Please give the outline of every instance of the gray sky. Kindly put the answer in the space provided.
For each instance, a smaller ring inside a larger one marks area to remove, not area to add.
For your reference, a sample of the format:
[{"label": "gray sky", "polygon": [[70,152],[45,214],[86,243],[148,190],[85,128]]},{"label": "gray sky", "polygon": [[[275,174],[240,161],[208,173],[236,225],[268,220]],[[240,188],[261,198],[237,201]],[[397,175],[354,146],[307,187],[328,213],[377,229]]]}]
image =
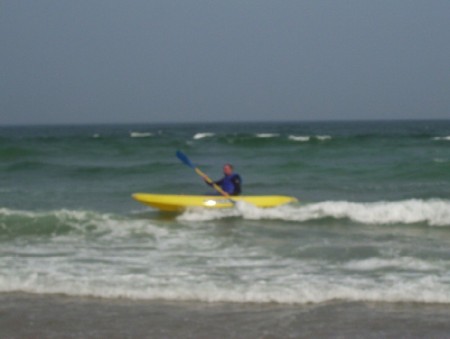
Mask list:
[{"label": "gray sky", "polygon": [[203,0],[156,1],[148,0],[123,1],[113,0],[0,0],[0,124],[31,123],[94,123],[140,122],[292,120],[450,118],[450,0],[370,0],[312,0],[308,1],[274,0]]}]

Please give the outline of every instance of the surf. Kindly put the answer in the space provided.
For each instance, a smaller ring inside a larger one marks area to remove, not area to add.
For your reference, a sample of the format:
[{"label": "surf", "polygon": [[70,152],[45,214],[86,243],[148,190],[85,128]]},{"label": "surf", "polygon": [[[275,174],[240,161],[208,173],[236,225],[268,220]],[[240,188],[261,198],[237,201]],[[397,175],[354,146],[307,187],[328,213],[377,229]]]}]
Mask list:
[{"label": "surf", "polygon": [[249,220],[276,220],[305,223],[310,221],[345,220],[367,225],[391,225],[396,224],[400,225],[423,224],[432,227],[450,227],[450,200],[438,199],[407,199],[409,200],[366,202],[336,201],[327,201],[312,203],[303,203],[266,209],[258,208],[250,204],[240,204],[230,211],[212,211],[204,209],[190,209],[180,216],[179,220],[196,220],[201,221],[237,217]]}]

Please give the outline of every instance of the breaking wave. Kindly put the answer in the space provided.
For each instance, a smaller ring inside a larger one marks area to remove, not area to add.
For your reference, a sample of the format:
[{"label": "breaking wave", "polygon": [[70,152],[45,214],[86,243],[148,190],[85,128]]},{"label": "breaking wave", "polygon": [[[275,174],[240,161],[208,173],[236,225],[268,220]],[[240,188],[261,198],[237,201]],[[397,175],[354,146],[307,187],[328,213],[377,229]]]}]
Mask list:
[{"label": "breaking wave", "polygon": [[204,132],[200,133],[196,133],[193,137],[194,140],[199,140],[201,139],[213,137],[216,134],[214,133],[207,132]]},{"label": "breaking wave", "polygon": [[259,138],[274,138],[279,136],[279,134],[277,133],[260,133],[256,134],[256,137]]},{"label": "breaking wave", "polygon": [[288,140],[299,142],[308,142],[314,140],[322,141],[331,140],[332,138],[331,136],[327,135],[318,135],[314,136],[302,135],[296,136],[298,135],[289,135],[288,138]]},{"label": "breaking wave", "polygon": [[279,220],[305,222],[313,220],[334,219],[348,219],[352,221],[364,224],[378,224],[382,225],[395,224],[409,224],[424,223],[430,226],[450,226],[450,201],[437,199],[424,200],[414,199],[398,201],[389,202],[385,201],[365,203],[342,201],[328,201],[315,203],[288,205],[275,208],[265,209],[261,209],[245,203],[238,203],[236,208],[228,210],[205,210],[193,209],[187,211],[179,217],[182,220],[196,220],[200,221],[218,219],[230,217],[241,217],[245,219],[258,220]]},{"label": "breaking wave", "polygon": [[434,137],[433,140],[438,141],[450,141],[450,136],[447,136],[443,137]]},{"label": "breaking wave", "polygon": [[147,138],[153,136],[153,134],[149,132],[130,132],[130,137],[133,138]]},{"label": "breaking wave", "polygon": [[[112,298],[185,301],[300,304],[325,302],[335,300],[401,302],[450,303],[450,288],[448,283],[449,259],[426,256],[416,257],[406,254],[400,255],[374,251],[368,256],[357,255],[336,260],[322,256],[305,256],[300,258],[295,255],[300,243],[296,242],[287,255],[283,252],[275,252],[273,247],[249,245],[242,233],[233,238],[228,228],[215,229],[209,225],[203,226],[197,222],[191,228],[188,221],[172,225],[138,216],[124,216],[86,211],[63,210],[43,212],[20,211],[2,208],[0,212],[0,293],[19,292]],[[235,216],[247,219],[275,219],[300,221],[334,217],[339,218],[358,219],[361,213],[367,216],[362,219],[372,223],[397,222],[407,223],[425,219],[428,224],[449,225],[449,201],[408,201],[397,202],[358,203],[334,202],[287,206],[274,209],[263,210],[242,204],[231,210],[190,211],[180,216],[181,220],[191,219],[196,220],[222,218]],[[407,217],[405,210],[415,213],[415,218]],[[325,244],[318,251],[326,250],[329,245]],[[351,244],[349,239],[340,250]]]}]

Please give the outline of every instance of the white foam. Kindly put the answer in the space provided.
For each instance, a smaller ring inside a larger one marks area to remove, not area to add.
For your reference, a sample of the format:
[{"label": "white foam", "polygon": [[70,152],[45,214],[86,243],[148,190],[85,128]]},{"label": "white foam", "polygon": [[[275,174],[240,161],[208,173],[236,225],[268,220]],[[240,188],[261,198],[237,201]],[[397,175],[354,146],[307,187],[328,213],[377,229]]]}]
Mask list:
[{"label": "white foam", "polygon": [[306,136],[304,136],[289,135],[288,138],[288,139],[292,141],[302,142],[306,142],[310,141],[314,139],[321,141],[331,140],[331,136],[327,135]]},{"label": "white foam", "polygon": [[133,138],[147,138],[153,136],[153,134],[149,132],[130,132],[130,137]]},{"label": "white foam", "polygon": [[52,241],[62,240],[75,237],[83,236],[87,234],[99,236],[105,239],[109,238],[114,239],[131,236],[140,233],[157,237],[164,236],[168,234],[167,230],[149,222],[148,220],[138,219],[131,219],[107,213],[99,213],[91,211],[70,210],[65,209],[50,211],[39,211],[35,212],[29,211],[16,210],[5,208],[0,208],[0,217],[4,217],[25,218],[24,223],[35,223],[41,220],[42,222],[53,223],[55,229],[64,225],[72,228],[68,235],[53,236]]},{"label": "white foam", "polygon": [[180,216],[180,220],[200,221],[211,220],[233,217],[241,217],[245,219],[259,220],[272,219],[303,222],[311,220],[315,220],[328,218],[343,219],[347,219],[365,224],[402,224],[425,223],[431,226],[450,226],[450,201],[437,199],[424,200],[413,199],[409,200],[387,202],[383,201],[368,203],[360,203],[344,201],[330,201],[306,204],[297,204],[281,206],[276,208],[262,209],[246,204],[237,204],[236,208],[220,210],[213,210],[200,209],[190,210]]},{"label": "white foam", "polygon": [[433,226],[450,226],[450,201],[434,199],[430,200],[420,200],[412,199],[403,201],[389,202],[358,203],[342,201],[335,201],[318,203],[305,206],[305,211],[300,212],[300,218],[306,217],[313,219],[328,217],[339,218],[347,218],[357,222],[368,224],[408,224],[425,222]]},{"label": "white foam", "polygon": [[317,139],[321,141],[330,140],[331,138],[331,136],[325,135],[320,135],[316,136]]},{"label": "white foam", "polygon": [[433,140],[438,141],[450,141],[450,136],[446,136],[442,137],[434,137]]},{"label": "white foam", "polygon": [[233,208],[225,209],[216,209],[194,208],[189,208],[181,214],[182,215],[177,216],[177,220],[182,221],[203,221],[214,220],[233,217],[238,217],[242,214],[237,210]]},{"label": "white foam", "polygon": [[390,269],[403,270],[419,271],[424,272],[436,271],[442,268],[438,263],[433,263],[411,257],[379,258],[375,257],[361,260],[353,260],[345,264],[344,266],[346,269],[359,271],[369,271]]},{"label": "white foam", "polygon": [[[278,253],[268,246],[256,244],[226,228],[215,229],[210,223],[188,222],[183,220],[207,220],[225,218],[300,220],[337,216],[349,219],[352,209],[362,209],[374,219],[380,218],[371,210],[377,206],[392,214],[401,204],[416,209],[427,207],[435,210],[434,202],[440,202],[444,209],[448,209],[450,202],[443,200],[405,200],[407,201],[370,203],[328,202],[304,205],[283,206],[275,209],[262,209],[240,202],[234,208],[221,210],[192,209],[179,217],[182,222],[156,224],[154,220],[129,218],[110,214],[85,211],[62,210],[46,212],[34,212],[0,209],[0,217],[19,216],[32,220],[56,218],[65,224],[71,224],[74,231],[67,235],[4,243],[0,250],[0,292],[26,292],[114,298],[181,300],[216,302],[289,303],[318,303],[334,300],[400,302],[450,303],[450,260],[445,257],[439,258],[401,256],[396,252],[380,252],[380,257],[362,258],[353,257],[347,261],[290,256]],[[28,246],[17,246],[24,243]]]},{"label": "white foam", "polygon": [[255,135],[259,138],[272,138],[277,137],[280,135],[276,133],[259,133]]},{"label": "white foam", "polygon": [[311,137],[309,136],[301,136],[289,135],[288,139],[292,141],[305,142],[306,142],[310,141]]},{"label": "white foam", "polygon": [[184,270],[170,272],[163,270],[153,271],[148,274],[111,272],[106,268],[94,270],[86,270],[76,273],[67,265],[64,269],[69,269],[69,273],[63,273],[62,267],[58,270],[47,269],[42,265],[35,268],[33,272],[0,275],[0,292],[18,292],[60,294],[114,298],[179,300],[190,300],[212,302],[278,303],[291,304],[320,303],[334,300],[392,302],[450,303],[450,287],[445,278],[432,274],[424,276],[385,274],[377,279],[350,275],[301,274],[303,272],[271,272],[272,274],[253,278],[248,275],[242,275],[239,283],[223,279],[220,275],[214,279],[214,277]]},{"label": "white foam", "polygon": [[212,137],[216,134],[215,133],[207,132],[204,132],[200,133],[196,133],[193,137],[194,140],[198,140],[206,138]]}]

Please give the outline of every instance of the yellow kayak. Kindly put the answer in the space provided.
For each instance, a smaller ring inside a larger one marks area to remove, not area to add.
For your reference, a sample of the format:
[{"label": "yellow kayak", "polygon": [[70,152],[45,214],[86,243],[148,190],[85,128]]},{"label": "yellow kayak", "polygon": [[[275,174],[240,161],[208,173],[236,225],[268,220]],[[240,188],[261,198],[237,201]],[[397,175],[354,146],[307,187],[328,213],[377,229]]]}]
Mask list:
[{"label": "yellow kayak", "polygon": [[[170,211],[174,212],[178,211],[182,211],[190,207],[221,208],[228,208],[233,207],[233,202],[222,196],[194,195],[180,195],[158,194],[136,193],[131,196],[136,200],[141,203],[158,209],[162,211]],[[236,202],[241,201],[251,204],[257,207],[266,208],[274,207],[298,201],[295,197],[277,195],[265,196],[232,196],[231,199]]]}]

